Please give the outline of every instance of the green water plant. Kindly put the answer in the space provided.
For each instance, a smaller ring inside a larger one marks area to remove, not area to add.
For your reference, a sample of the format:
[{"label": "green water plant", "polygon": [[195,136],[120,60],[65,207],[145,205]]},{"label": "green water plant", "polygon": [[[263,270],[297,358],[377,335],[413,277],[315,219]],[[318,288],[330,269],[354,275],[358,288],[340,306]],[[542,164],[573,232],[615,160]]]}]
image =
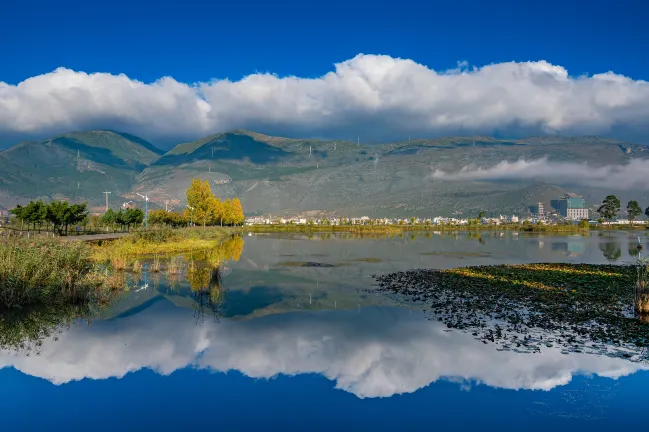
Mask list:
[{"label": "green water plant", "polygon": [[54,238],[41,237],[32,239],[10,238],[0,242],[0,309],[11,309],[37,304],[68,303],[81,303],[90,301],[101,296],[104,289],[105,274],[99,271],[91,257],[92,252],[89,246],[81,242],[72,242]]},{"label": "green water plant", "polygon": [[498,343],[502,348],[537,351],[547,344],[559,346],[565,350],[580,352],[600,350],[602,345],[615,347],[615,355],[633,355],[623,349],[634,348],[645,349],[649,344],[649,325],[633,315],[634,293],[638,275],[636,266],[551,263],[538,264],[478,266],[441,270],[429,269],[408,271],[376,276],[379,290],[395,293],[417,302],[422,302],[433,316],[450,328],[470,332],[484,343]]}]

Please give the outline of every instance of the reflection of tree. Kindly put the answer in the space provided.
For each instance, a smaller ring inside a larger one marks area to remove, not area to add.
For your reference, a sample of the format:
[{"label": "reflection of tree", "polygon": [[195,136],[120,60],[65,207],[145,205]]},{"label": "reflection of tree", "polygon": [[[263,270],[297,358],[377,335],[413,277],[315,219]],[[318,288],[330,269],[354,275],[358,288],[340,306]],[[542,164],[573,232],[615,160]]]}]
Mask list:
[{"label": "reflection of tree", "polygon": [[220,266],[212,267],[203,263],[192,263],[187,273],[187,279],[189,279],[192,296],[195,301],[194,309],[197,322],[204,322],[206,312],[210,312],[213,316],[215,321],[218,321],[219,311],[223,301],[223,290]]},{"label": "reflection of tree", "polygon": [[603,254],[605,258],[609,261],[616,261],[620,258],[621,254],[621,249],[619,244],[615,242],[606,242],[600,244],[599,247]]},{"label": "reflection of tree", "polygon": [[6,311],[0,314],[0,350],[12,350],[24,351],[28,357],[33,353],[37,355],[44,339],[52,337],[58,340],[58,335],[75,321],[79,319],[90,320],[94,313],[92,307],[87,304],[83,305],[75,305],[63,304],[33,307],[28,310]]},{"label": "reflection of tree", "polygon": [[628,247],[628,251],[629,255],[633,257],[637,257],[639,254],[639,250],[636,243],[630,243]]},{"label": "reflection of tree", "polygon": [[238,261],[242,253],[244,242],[243,238],[240,236],[232,236],[227,240],[210,249],[197,251],[187,255],[186,258],[190,261],[200,261],[205,262],[214,267],[220,265],[222,261]]}]

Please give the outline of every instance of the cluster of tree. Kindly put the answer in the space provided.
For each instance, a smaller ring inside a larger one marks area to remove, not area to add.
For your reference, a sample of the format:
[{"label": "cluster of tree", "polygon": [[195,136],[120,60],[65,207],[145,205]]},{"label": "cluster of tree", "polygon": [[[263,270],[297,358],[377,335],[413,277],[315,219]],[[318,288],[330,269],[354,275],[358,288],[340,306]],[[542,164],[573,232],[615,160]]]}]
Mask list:
[{"label": "cluster of tree", "polygon": [[188,207],[185,211],[185,216],[195,223],[205,225],[242,225],[245,221],[243,210],[239,199],[235,198],[222,201],[212,193],[208,180],[202,181],[199,179],[193,179],[190,187],[186,192]]},{"label": "cluster of tree", "polygon": [[[604,200],[598,211],[602,219],[610,221],[616,218],[621,206],[620,200],[614,195],[608,195]],[[626,209],[628,220],[633,221],[643,213],[638,201],[632,200],[627,203]],[[644,210],[644,214],[649,218],[649,206]]]},{"label": "cluster of tree", "polygon": [[40,201],[31,201],[28,205],[24,206],[17,205],[11,212],[17,219],[21,221],[21,225],[27,224],[27,230],[38,228],[40,231],[45,223],[47,231],[51,227],[53,231],[63,234],[67,234],[70,226],[85,224],[88,219],[87,203],[77,204],[70,205],[67,201],[55,201],[48,203],[44,203]]},{"label": "cluster of tree", "polygon": [[117,225],[121,227],[122,231],[126,230],[126,231],[130,230],[131,226],[136,226],[142,224],[144,217],[144,213],[141,209],[135,208],[131,208],[124,210],[121,209],[116,212],[112,209],[109,208],[105,214],[101,216],[100,221],[103,224],[107,226],[112,226]]},{"label": "cluster of tree", "polygon": [[189,219],[183,214],[176,212],[167,211],[163,210],[155,210],[149,211],[148,220],[149,224],[154,225],[165,225],[173,227],[178,227],[187,226],[189,223]]}]

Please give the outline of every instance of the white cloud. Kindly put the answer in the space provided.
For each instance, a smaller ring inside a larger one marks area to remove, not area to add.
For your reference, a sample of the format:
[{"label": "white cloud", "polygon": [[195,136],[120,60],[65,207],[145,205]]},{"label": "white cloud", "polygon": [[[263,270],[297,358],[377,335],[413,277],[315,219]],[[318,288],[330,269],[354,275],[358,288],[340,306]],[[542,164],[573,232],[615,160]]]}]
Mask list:
[{"label": "white cloud", "polygon": [[573,184],[599,188],[625,190],[632,189],[646,189],[649,184],[647,177],[649,170],[649,160],[643,159],[633,159],[623,165],[605,165],[596,167],[585,163],[557,162],[544,158],[533,160],[519,160],[515,162],[504,161],[490,167],[482,167],[474,165],[468,165],[455,172],[449,172],[437,169],[432,172],[431,178],[435,180],[462,181],[526,180],[545,181],[560,184]]},{"label": "white cloud", "polygon": [[168,76],[151,83],[143,83],[122,75],[78,72],[63,68],[24,81],[15,86],[0,82],[0,137],[36,136],[75,129],[112,128],[136,134],[155,141],[166,141],[177,137],[192,138],[233,128],[244,127],[274,133],[282,131],[296,135],[342,136],[381,140],[406,137],[408,132],[421,135],[484,133],[515,131],[529,133],[596,134],[619,133],[649,137],[649,83],[608,72],[589,76],[571,77],[563,67],[545,62],[510,62],[469,69],[465,63],[446,71],[435,71],[411,60],[375,55],[360,55],[335,65],[335,70],[317,78],[281,77],[269,74],[254,74],[237,81],[221,80],[192,84],[181,83]]},{"label": "white cloud", "polygon": [[558,348],[545,349],[539,354],[521,354],[496,350],[494,346],[484,345],[466,334],[444,331],[445,327],[434,321],[412,319],[407,311],[381,308],[345,311],[275,315],[244,322],[223,321],[196,326],[189,310],[177,308],[158,309],[154,307],[131,317],[72,328],[62,334],[59,341],[46,340],[38,357],[0,353],[0,368],[12,366],[24,373],[46,379],[57,385],[84,378],[99,379],[118,377],[146,367],[164,375],[188,366],[224,372],[234,370],[255,378],[269,378],[277,375],[320,374],[334,381],[336,386],[359,397],[382,397],[412,392],[440,379],[473,380],[499,388],[548,390],[568,383],[577,374],[593,374],[615,378],[633,373],[647,366],[625,360],[586,354],[563,355]]}]

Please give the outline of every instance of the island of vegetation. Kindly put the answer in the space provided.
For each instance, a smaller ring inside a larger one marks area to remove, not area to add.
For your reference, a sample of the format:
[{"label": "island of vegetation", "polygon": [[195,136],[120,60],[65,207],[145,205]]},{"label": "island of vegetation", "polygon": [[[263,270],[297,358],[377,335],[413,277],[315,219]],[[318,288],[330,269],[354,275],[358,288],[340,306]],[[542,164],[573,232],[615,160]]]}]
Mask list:
[{"label": "island of vegetation", "polygon": [[647,360],[647,349],[649,345],[649,318],[646,261],[635,266],[621,265],[557,264],[552,263],[466,267],[446,270],[415,270],[376,276],[378,290],[396,294],[421,305],[431,314],[431,318],[444,323],[448,328],[471,333],[477,339],[485,343],[497,344],[500,349],[535,353],[546,347],[558,346],[567,352],[592,352],[635,360]]}]

